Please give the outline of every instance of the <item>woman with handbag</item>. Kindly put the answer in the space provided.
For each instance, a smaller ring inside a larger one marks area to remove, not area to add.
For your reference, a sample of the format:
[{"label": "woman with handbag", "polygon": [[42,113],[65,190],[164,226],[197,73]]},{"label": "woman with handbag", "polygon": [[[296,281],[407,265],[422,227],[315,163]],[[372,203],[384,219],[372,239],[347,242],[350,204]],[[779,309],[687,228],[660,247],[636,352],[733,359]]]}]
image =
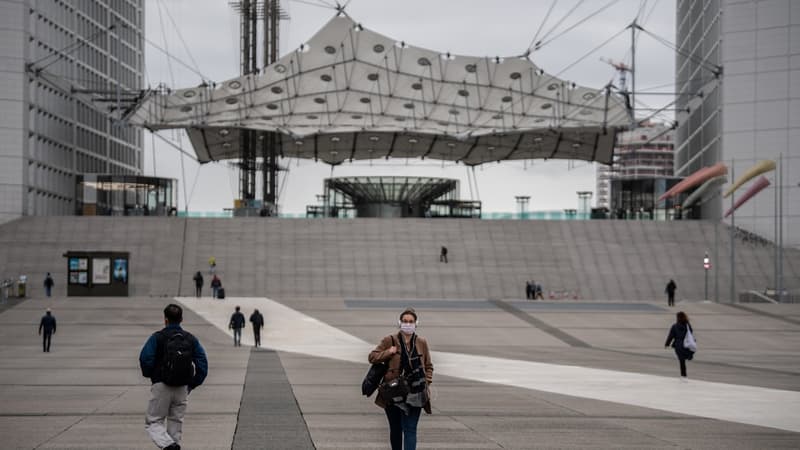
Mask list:
[{"label": "woman with handbag", "polygon": [[433,369],[430,352],[426,339],[416,334],[418,318],[414,308],[408,308],[401,313],[398,323],[400,327],[400,333],[385,336],[374,350],[370,352],[368,359],[370,364],[387,363],[388,367],[378,390],[375,403],[384,409],[388,420],[390,431],[390,439],[392,450],[416,450],[417,427],[422,408],[430,415],[431,411],[429,387],[432,381]]},{"label": "woman with handbag", "polygon": [[681,381],[687,382],[686,360],[692,360],[696,349],[696,345],[694,341],[693,330],[689,322],[688,317],[682,310],[676,314],[676,323],[671,326],[665,345],[666,348],[672,346],[678,358],[680,366]]}]

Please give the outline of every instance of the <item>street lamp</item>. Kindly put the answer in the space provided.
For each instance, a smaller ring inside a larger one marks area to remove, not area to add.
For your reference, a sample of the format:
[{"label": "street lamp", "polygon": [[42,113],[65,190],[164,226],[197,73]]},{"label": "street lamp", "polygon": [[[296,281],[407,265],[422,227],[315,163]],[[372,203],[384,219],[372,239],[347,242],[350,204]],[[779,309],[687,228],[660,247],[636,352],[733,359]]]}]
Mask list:
[{"label": "street lamp", "polygon": [[704,298],[707,302],[708,298],[708,272],[711,267],[711,264],[710,259],[707,252],[706,252],[704,257],[703,260],[703,266],[705,274],[705,294]]},{"label": "street lamp", "polygon": [[519,216],[520,219],[527,219],[527,207],[531,196],[514,196],[517,203]]}]

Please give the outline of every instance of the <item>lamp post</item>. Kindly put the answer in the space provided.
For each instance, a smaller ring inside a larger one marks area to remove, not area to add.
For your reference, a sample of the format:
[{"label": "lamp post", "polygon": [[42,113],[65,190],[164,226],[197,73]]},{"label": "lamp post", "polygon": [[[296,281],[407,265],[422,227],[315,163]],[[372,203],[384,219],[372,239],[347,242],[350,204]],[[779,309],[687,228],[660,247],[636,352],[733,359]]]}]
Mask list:
[{"label": "lamp post", "polygon": [[530,200],[530,196],[514,196],[518,206],[519,219],[527,219],[527,206]]},{"label": "lamp post", "polygon": [[707,252],[706,252],[704,257],[703,260],[703,265],[705,276],[705,293],[704,300],[708,301],[708,272],[711,267],[711,264],[710,259]]}]

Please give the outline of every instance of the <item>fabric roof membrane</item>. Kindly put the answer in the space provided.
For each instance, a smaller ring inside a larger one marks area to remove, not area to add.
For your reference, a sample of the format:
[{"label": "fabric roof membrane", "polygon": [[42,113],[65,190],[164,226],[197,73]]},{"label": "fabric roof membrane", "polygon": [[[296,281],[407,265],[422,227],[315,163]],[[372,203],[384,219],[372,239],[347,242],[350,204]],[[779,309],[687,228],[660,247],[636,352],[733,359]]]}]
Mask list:
[{"label": "fabric roof membrane", "polygon": [[286,55],[257,74],[244,75],[215,85],[183,89],[171,92],[150,91],[127,117],[130,123],[154,129],[186,128],[200,162],[238,158],[240,128],[280,133],[280,155],[288,157],[314,158],[333,165],[352,160],[387,157],[430,158],[457,161],[470,165],[510,159],[553,158],[611,162],[616,131],[630,122],[623,100],[606,91],[577,86],[544,73],[526,57],[489,58],[444,54],[404,44],[359,26],[348,15],[336,15],[301,48]]}]

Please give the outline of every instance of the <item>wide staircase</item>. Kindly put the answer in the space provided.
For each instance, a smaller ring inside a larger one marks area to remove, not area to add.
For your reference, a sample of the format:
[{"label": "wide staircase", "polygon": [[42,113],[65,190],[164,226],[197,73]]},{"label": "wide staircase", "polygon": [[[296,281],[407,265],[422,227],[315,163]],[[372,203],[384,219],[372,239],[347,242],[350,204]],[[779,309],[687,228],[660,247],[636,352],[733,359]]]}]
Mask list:
[{"label": "wide staircase", "polygon": [[[264,296],[282,299],[313,297],[380,299],[457,299],[524,298],[526,279],[542,284],[545,298],[634,301],[664,301],[664,286],[671,277],[678,285],[678,300],[703,300],[706,277],[701,262],[706,251],[712,259],[713,268],[708,274],[709,298],[730,302],[730,229],[701,221],[648,222],[644,221],[541,221],[445,219],[288,219],[266,218],[201,219],[140,217],[41,217],[20,219],[0,226],[0,279],[26,274],[34,290],[40,289],[45,272],[51,272],[56,280],[55,295],[66,293],[67,263],[63,255],[67,250],[130,251],[130,296],[157,296],[194,295],[192,275],[201,270],[206,280],[205,295],[209,295],[208,257],[216,257],[217,271],[229,296]],[[737,238],[735,247],[736,293],[752,290],[763,291],[774,284],[774,246]],[[784,255],[784,286],[800,289],[800,250],[786,249]],[[449,263],[439,263],[440,246],[448,247]]]}]

